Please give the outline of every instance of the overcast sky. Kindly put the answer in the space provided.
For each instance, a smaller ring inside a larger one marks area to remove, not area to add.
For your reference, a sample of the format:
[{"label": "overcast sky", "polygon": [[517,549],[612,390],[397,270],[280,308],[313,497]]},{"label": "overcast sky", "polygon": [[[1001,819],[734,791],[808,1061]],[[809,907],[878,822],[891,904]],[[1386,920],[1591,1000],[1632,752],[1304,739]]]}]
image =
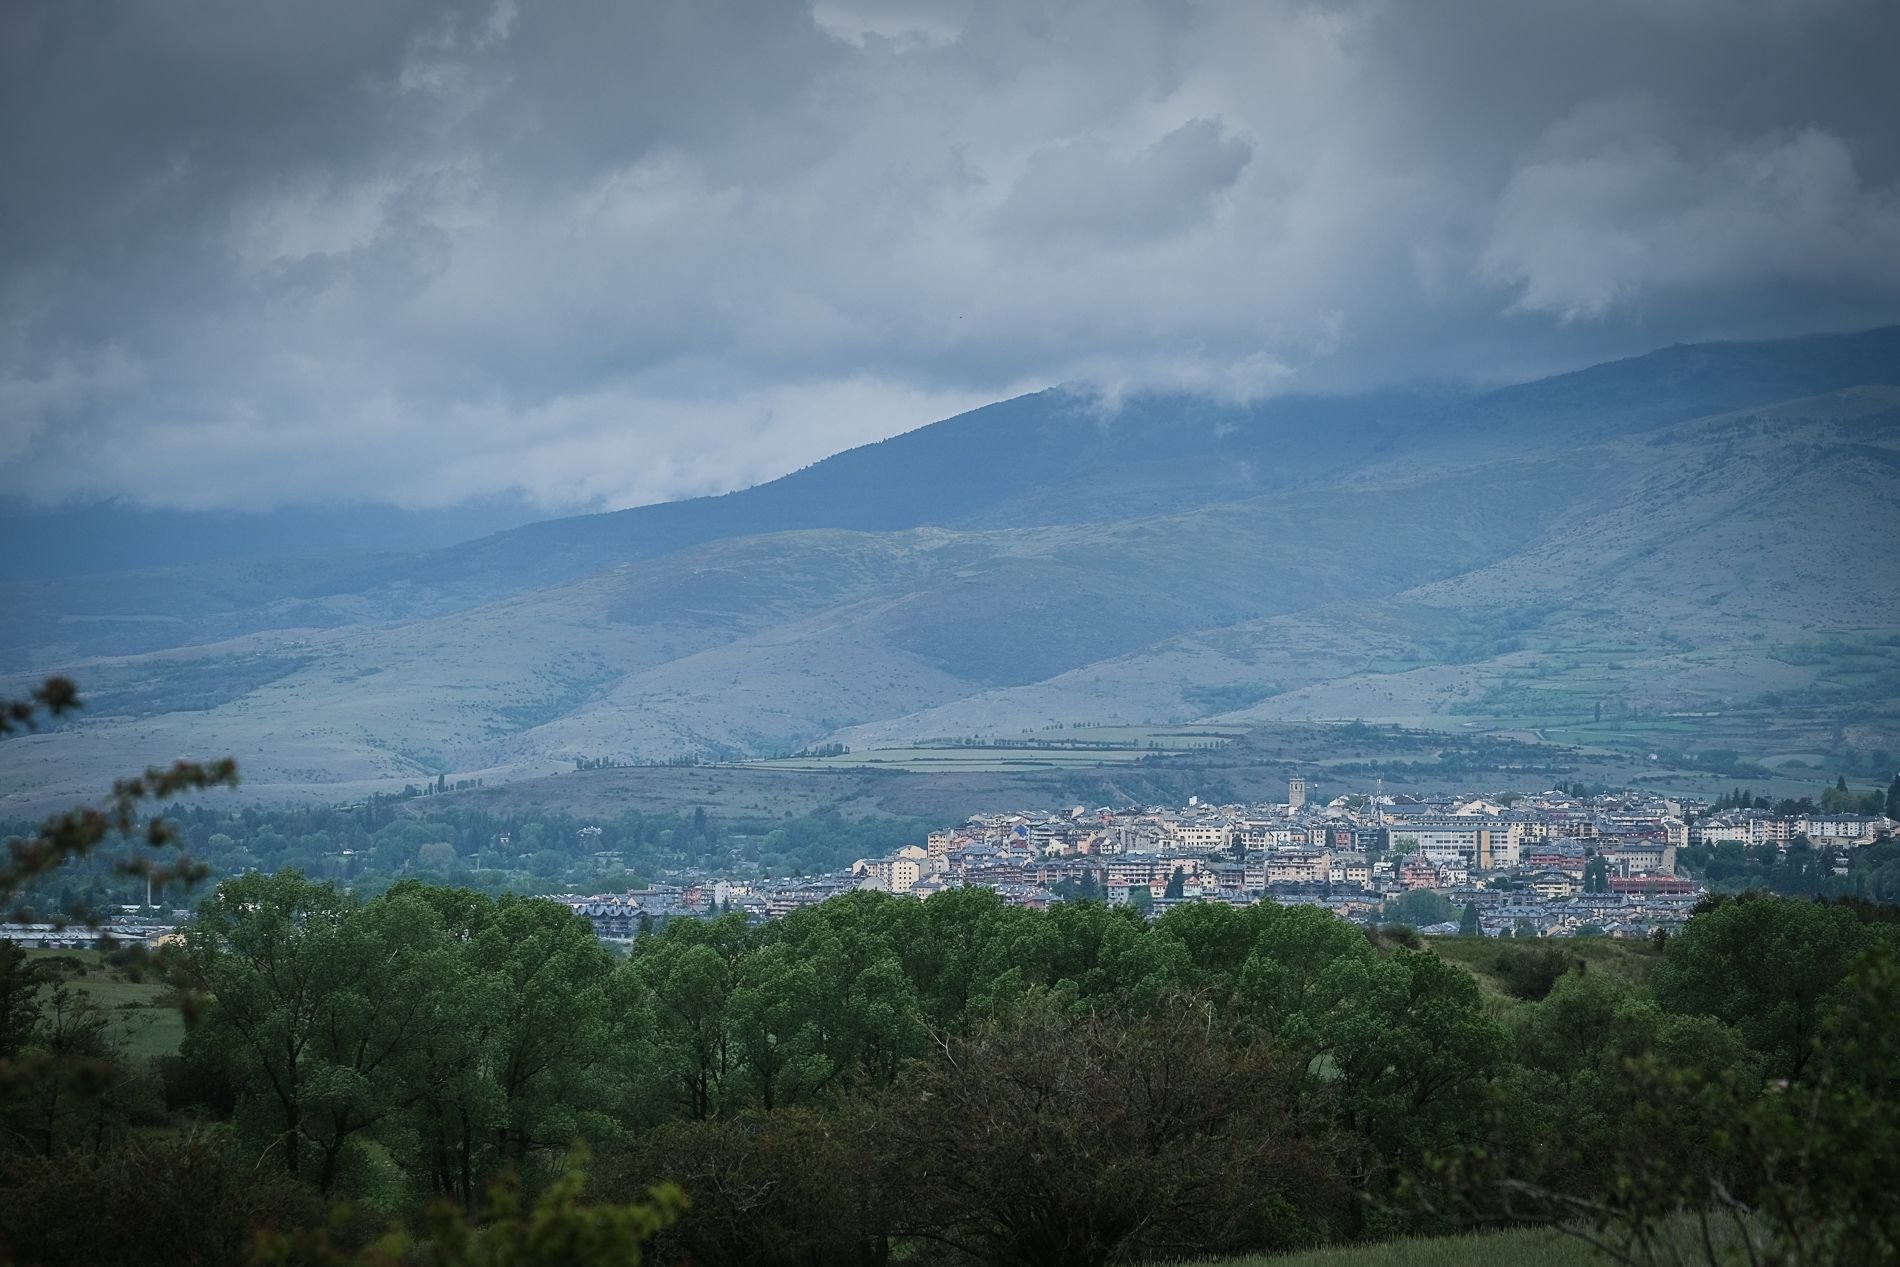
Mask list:
[{"label": "overcast sky", "polygon": [[620,506],[743,485],[980,403],[1061,382],[1252,396],[1418,379],[1519,377],[1684,340],[1853,328],[1900,320],[1900,114],[1892,81],[1900,8],[1893,0],[1360,0],[1272,1],[857,0],[430,2],[419,0],[8,0],[0,14],[0,492],[57,499],[123,494],[170,506],[256,507],[349,497],[425,507],[518,493],[550,509]]}]

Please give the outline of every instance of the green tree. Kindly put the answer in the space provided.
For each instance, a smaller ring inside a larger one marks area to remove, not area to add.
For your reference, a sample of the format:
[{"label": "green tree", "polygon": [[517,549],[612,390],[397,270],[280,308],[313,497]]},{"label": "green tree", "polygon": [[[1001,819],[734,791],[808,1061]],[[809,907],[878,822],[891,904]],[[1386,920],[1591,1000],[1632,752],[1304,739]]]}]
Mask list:
[{"label": "green tree", "polygon": [[38,1027],[43,1010],[41,994],[46,982],[46,975],[24,950],[12,941],[0,940],[0,1068],[15,1058],[30,1041]]},{"label": "green tree", "polygon": [[1263,906],[1252,909],[1266,913],[1256,942],[1237,975],[1236,1006],[1245,1025],[1259,1027],[1275,1044],[1306,1066],[1314,1066],[1336,1038],[1333,1023],[1365,981],[1377,954],[1359,930],[1320,908],[1304,906],[1283,908]]},{"label": "green tree", "polygon": [[404,1069],[407,1058],[460,1020],[455,1011],[459,975],[438,915],[418,893],[391,895],[366,907],[324,885],[289,872],[269,876],[253,873],[223,882],[186,928],[185,943],[194,983],[210,1003],[186,1044],[194,1059],[228,1067],[244,1087],[238,1117],[263,1155],[274,1156],[287,1172],[328,1192],[336,1186],[359,1138],[420,1099],[423,1091]]},{"label": "green tree", "polygon": [[[1801,1079],[1764,1093],[1752,1079],[1700,1017],[1704,1030],[1684,1044],[1659,1035],[1655,1054],[1624,1061],[1616,1076],[1627,1119],[1626,1131],[1605,1156],[1606,1181],[1581,1185],[1525,1178],[1522,1163],[1513,1163],[1518,1173],[1489,1182],[1508,1195],[1501,1213],[1517,1221],[1542,1218],[1606,1249],[1610,1261],[1645,1267],[1746,1262],[1765,1267],[1890,1262],[1900,1255],[1900,1199],[1890,1178],[1900,1158],[1900,970],[1891,945],[1877,943],[1840,982],[1815,1033],[1812,1061]],[[1581,1018],[1569,1041],[1586,1042],[1590,1018]]]},{"label": "green tree", "polygon": [[894,943],[896,922],[916,913],[916,902],[865,891],[805,909],[769,926],[765,936],[814,973],[811,1017],[814,1050],[822,1056],[824,1084],[841,1088],[884,1087],[895,1082],[904,1063],[927,1048],[921,1000]]},{"label": "green tree", "polygon": [[1401,950],[1382,958],[1360,959],[1350,977],[1341,983],[1347,1004],[1330,1012],[1320,1024],[1321,1049],[1333,1065],[1344,1124],[1372,1140],[1382,1159],[1387,1180],[1396,1181],[1431,1151],[1477,1138],[1488,1084],[1510,1055],[1509,1038],[1488,1015],[1474,976],[1434,954]]},{"label": "green tree", "polygon": [[1473,937],[1481,935],[1480,912],[1475,902],[1468,902],[1465,906],[1460,919],[1459,935],[1465,937]]},{"label": "green tree", "polygon": [[[0,1129],[0,1137],[52,1154],[83,1138],[94,1149],[104,1148],[123,1123],[135,1082],[99,1005],[89,995],[49,979],[8,943],[0,954]],[[183,762],[117,781],[103,805],[77,807],[50,817],[23,836],[9,838],[0,854],[0,905],[14,918],[35,918],[29,898],[57,890],[62,917],[97,923],[100,902],[113,899],[98,878],[81,887],[60,881],[63,868],[83,862],[99,870],[98,852],[110,841],[124,847],[109,863],[112,874],[153,890],[197,881],[205,869],[183,853],[184,837],[173,822],[143,812],[188,791],[236,784],[236,766],[228,760],[207,764]],[[0,700],[0,742],[78,709],[82,702],[71,680],[49,677],[25,699]]]},{"label": "green tree", "polygon": [[1444,894],[1430,889],[1412,889],[1386,904],[1383,918],[1417,928],[1452,921],[1458,917],[1458,910]]},{"label": "green tree", "polygon": [[657,1061],[664,1081],[686,1115],[697,1120],[714,1115],[724,1103],[739,1062],[733,1045],[732,998],[738,982],[738,963],[749,941],[742,917],[730,916],[709,920],[672,920],[662,934],[639,939],[626,967],[651,1005]]},{"label": "green tree", "polygon": [[1806,902],[1751,895],[1744,900],[1730,900],[1695,916],[1670,941],[1652,976],[1652,990],[1661,1007],[1680,1014],[1711,1016],[1733,1027],[1752,1048],[1767,1058],[1769,1075],[1798,1079],[1811,1061],[1822,1015],[1857,954],[1868,945],[1871,935],[1849,909]]},{"label": "green tree", "polygon": [[830,1081],[834,1069],[823,1048],[819,1019],[821,989],[815,968],[784,944],[753,949],[737,962],[727,1021],[738,1076],[760,1106],[767,1111],[806,1100]]},{"label": "green tree", "polygon": [[1112,909],[1097,905],[1059,908],[1019,928],[1017,960],[1030,968],[1023,976],[1025,985],[1044,986],[1078,1010],[1108,1009],[1124,1013],[1146,1012],[1165,998],[1182,992],[1198,979],[1190,949],[1173,933],[1194,923],[1187,913],[1207,909],[1201,904],[1183,904],[1169,912],[1184,916],[1164,932],[1159,924],[1151,929],[1133,908]]},{"label": "green tree", "polygon": [[1154,927],[1159,939],[1180,943],[1194,969],[1194,987],[1214,987],[1223,982],[1231,983],[1246,964],[1265,928],[1282,912],[1282,908],[1268,904],[1240,908],[1224,903],[1198,903],[1179,906],[1170,910]]},{"label": "green tree", "polygon": [[474,1211],[482,1193],[506,1170],[521,1170],[537,1160],[557,1162],[575,1138],[604,1139],[615,1134],[613,1120],[622,1092],[615,1058],[632,1059],[648,1040],[638,1003],[615,997],[613,957],[598,943],[586,921],[556,902],[507,896],[497,900],[466,891],[409,884],[399,886],[378,902],[420,901],[435,912],[454,955],[443,963],[449,1023],[426,1028],[403,1058],[407,1128],[398,1135],[414,1147],[409,1167],[435,1190]]},{"label": "green tree", "polygon": [[1172,872],[1164,890],[1163,899],[1181,899],[1184,895],[1186,878],[1184,870],[1177,866]]},{"label": "green tree", "polygon": [[21,1144],[43,1156],[53,1156],[81,1143],[99,1148],[122,1127],[129,1070],[121,1052],[110,1036],[110,1020],[94,998],[58,980],[47,987],[23,1050],[10,1064],[0,1088],[0,1146]]}]

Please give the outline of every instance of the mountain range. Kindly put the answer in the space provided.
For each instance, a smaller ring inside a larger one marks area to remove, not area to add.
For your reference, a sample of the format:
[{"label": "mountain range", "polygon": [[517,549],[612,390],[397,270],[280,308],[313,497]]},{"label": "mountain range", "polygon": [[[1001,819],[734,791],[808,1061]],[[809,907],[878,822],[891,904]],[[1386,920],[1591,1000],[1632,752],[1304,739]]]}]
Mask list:
[{"label": "mountain range", "polygon": [[15,565],[0,585],[0,664],[8,694],[49,671],[74,676],[89,702],[82,721],[0,747],[0,798],[17,807],[94,791],[125,769],[181,755],[237,755],[253,795],[350,795],[444,776],[499,782],[601,761],[736,760],[841,742],[855,751],[1095,723],[1287,723],[1339,718],[1527,734],[1613,749],[1719,750],[1800,769],[1900,743],[1900,328],[1771,342],[1688,345],[1498,390],[1427,389],[1230,403],[1159,394],[1106,399],[1061,388],[1013,399],[842,454],[742,493],[523,525],[446,547],[365,549],[359,540],[279,557],[189,557],[124,571]]}]

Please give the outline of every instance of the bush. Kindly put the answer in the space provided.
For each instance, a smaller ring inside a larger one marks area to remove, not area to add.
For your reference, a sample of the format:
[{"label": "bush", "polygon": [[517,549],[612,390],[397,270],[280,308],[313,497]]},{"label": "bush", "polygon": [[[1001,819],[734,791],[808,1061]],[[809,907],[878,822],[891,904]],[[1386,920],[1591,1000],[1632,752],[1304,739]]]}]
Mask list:
[{"label": "bush", "polygon": [[152,1063],[167,1111],[200,1110],[220,1119],[229,1119],[235,1111],[238,1089],[228,1070],[188,1059],[180,1054],[157,1056]]},{"label": "bush", "polygon": [[948,1058],[929,1067],[918,1086],[891,1095],[881,1114],[894,1156],[893,1195],[901,1230],[983,1261],[1077,1267],[1162,1257],[1175,1259],[1248,1250],[1283,1250],[1321,1243],[1340,1230],[1352,1205],[1349,1158],[1358,1146],[1333,1128],[1329,1104],[1302,1085],[1303,1065],[1260,1042],[1245,1042],[1208,1025],[1204,1002],[1184,999],[1143,1020],[1071,1015],[1033,1001],[950,1046]]},{"label": "bush", "polygon": [[1412,926],[1398,923],[1390,923],[1382,926],[1379,930],[1380,937],[1387,943],[1411,950],[1422,950],[1424,941]]},{"label": "bush", "polygon": [[1516,998],[1533,1002],[1543,1000],[1571,967],[1571,960],[1563,950],[1553,947],[1535,949],[1510,949],[1501,951],[1494,965],[1494,971],[1506,990]]},{"label": "bush", "polygon": [[293,1231],[316,1228],[324,1222],[323,1204],[306,1188],[229,1162],[219,1140],[206,1134],[159,1142],[134,1141],[97,1155],[75,1151],[56,1158],[15,1158],[0,1166],[0,1186],[8,1195],[0,1205],[0,1261],[21,1264],[105,1263],[176,1264],[236,1264],[248,1262],[258,1229]]},{"label": "bush", "polygon": [[648,1256],[655,1263],[745,1263],[760,1267],[819,1267],[879,1262],[897,1212],[889,1201],[885,1177],[892,1163],[875,1120],[863,1113],[831,1116],[796,1107],[663,1126],[633,1155],[596,1183],[596,1195],[615,1201],[638,1198],[658,1182],[674,1182],[686,1197],[686,1213],[652,1243]]}]

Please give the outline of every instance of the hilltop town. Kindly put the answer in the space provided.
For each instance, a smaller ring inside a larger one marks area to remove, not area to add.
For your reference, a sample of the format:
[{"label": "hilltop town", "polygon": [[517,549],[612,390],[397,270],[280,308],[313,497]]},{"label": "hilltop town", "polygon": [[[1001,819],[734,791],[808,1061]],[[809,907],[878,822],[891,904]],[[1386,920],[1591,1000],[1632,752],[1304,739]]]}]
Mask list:
[{"label": "hilltop town", "polygon": [[689,875],[622,894],[564,895],[564,900],[610,942],[633,938],[665,919],[735,910],[764,921],[854,890],[875,890],[922,899],[950,888],[990,888],[1010,904],[1035,909],[1075,898],[1136,905],[1153,918],[1183,903],[1320,905],[1351,921],[1411,923],[1423,932],[1516,936],[1645,936],[1683,924],[1704,892],[1679,865],[1678,854],[1692,845],[1809,847],[1832,874],[1846,875],[1852,850],[1893,838],[1897,823],[1885,816],[1711,809],[1708,805],[1640,792],[1584,795],[1581,788],[1498,796],[1341,795],[1320,804],[1295,777],[1283,803],[1121,809],[1076,807],[1065,814],[1015,811],[978,814],[885,856],[864,858],[833,874],[767,881]]}]

